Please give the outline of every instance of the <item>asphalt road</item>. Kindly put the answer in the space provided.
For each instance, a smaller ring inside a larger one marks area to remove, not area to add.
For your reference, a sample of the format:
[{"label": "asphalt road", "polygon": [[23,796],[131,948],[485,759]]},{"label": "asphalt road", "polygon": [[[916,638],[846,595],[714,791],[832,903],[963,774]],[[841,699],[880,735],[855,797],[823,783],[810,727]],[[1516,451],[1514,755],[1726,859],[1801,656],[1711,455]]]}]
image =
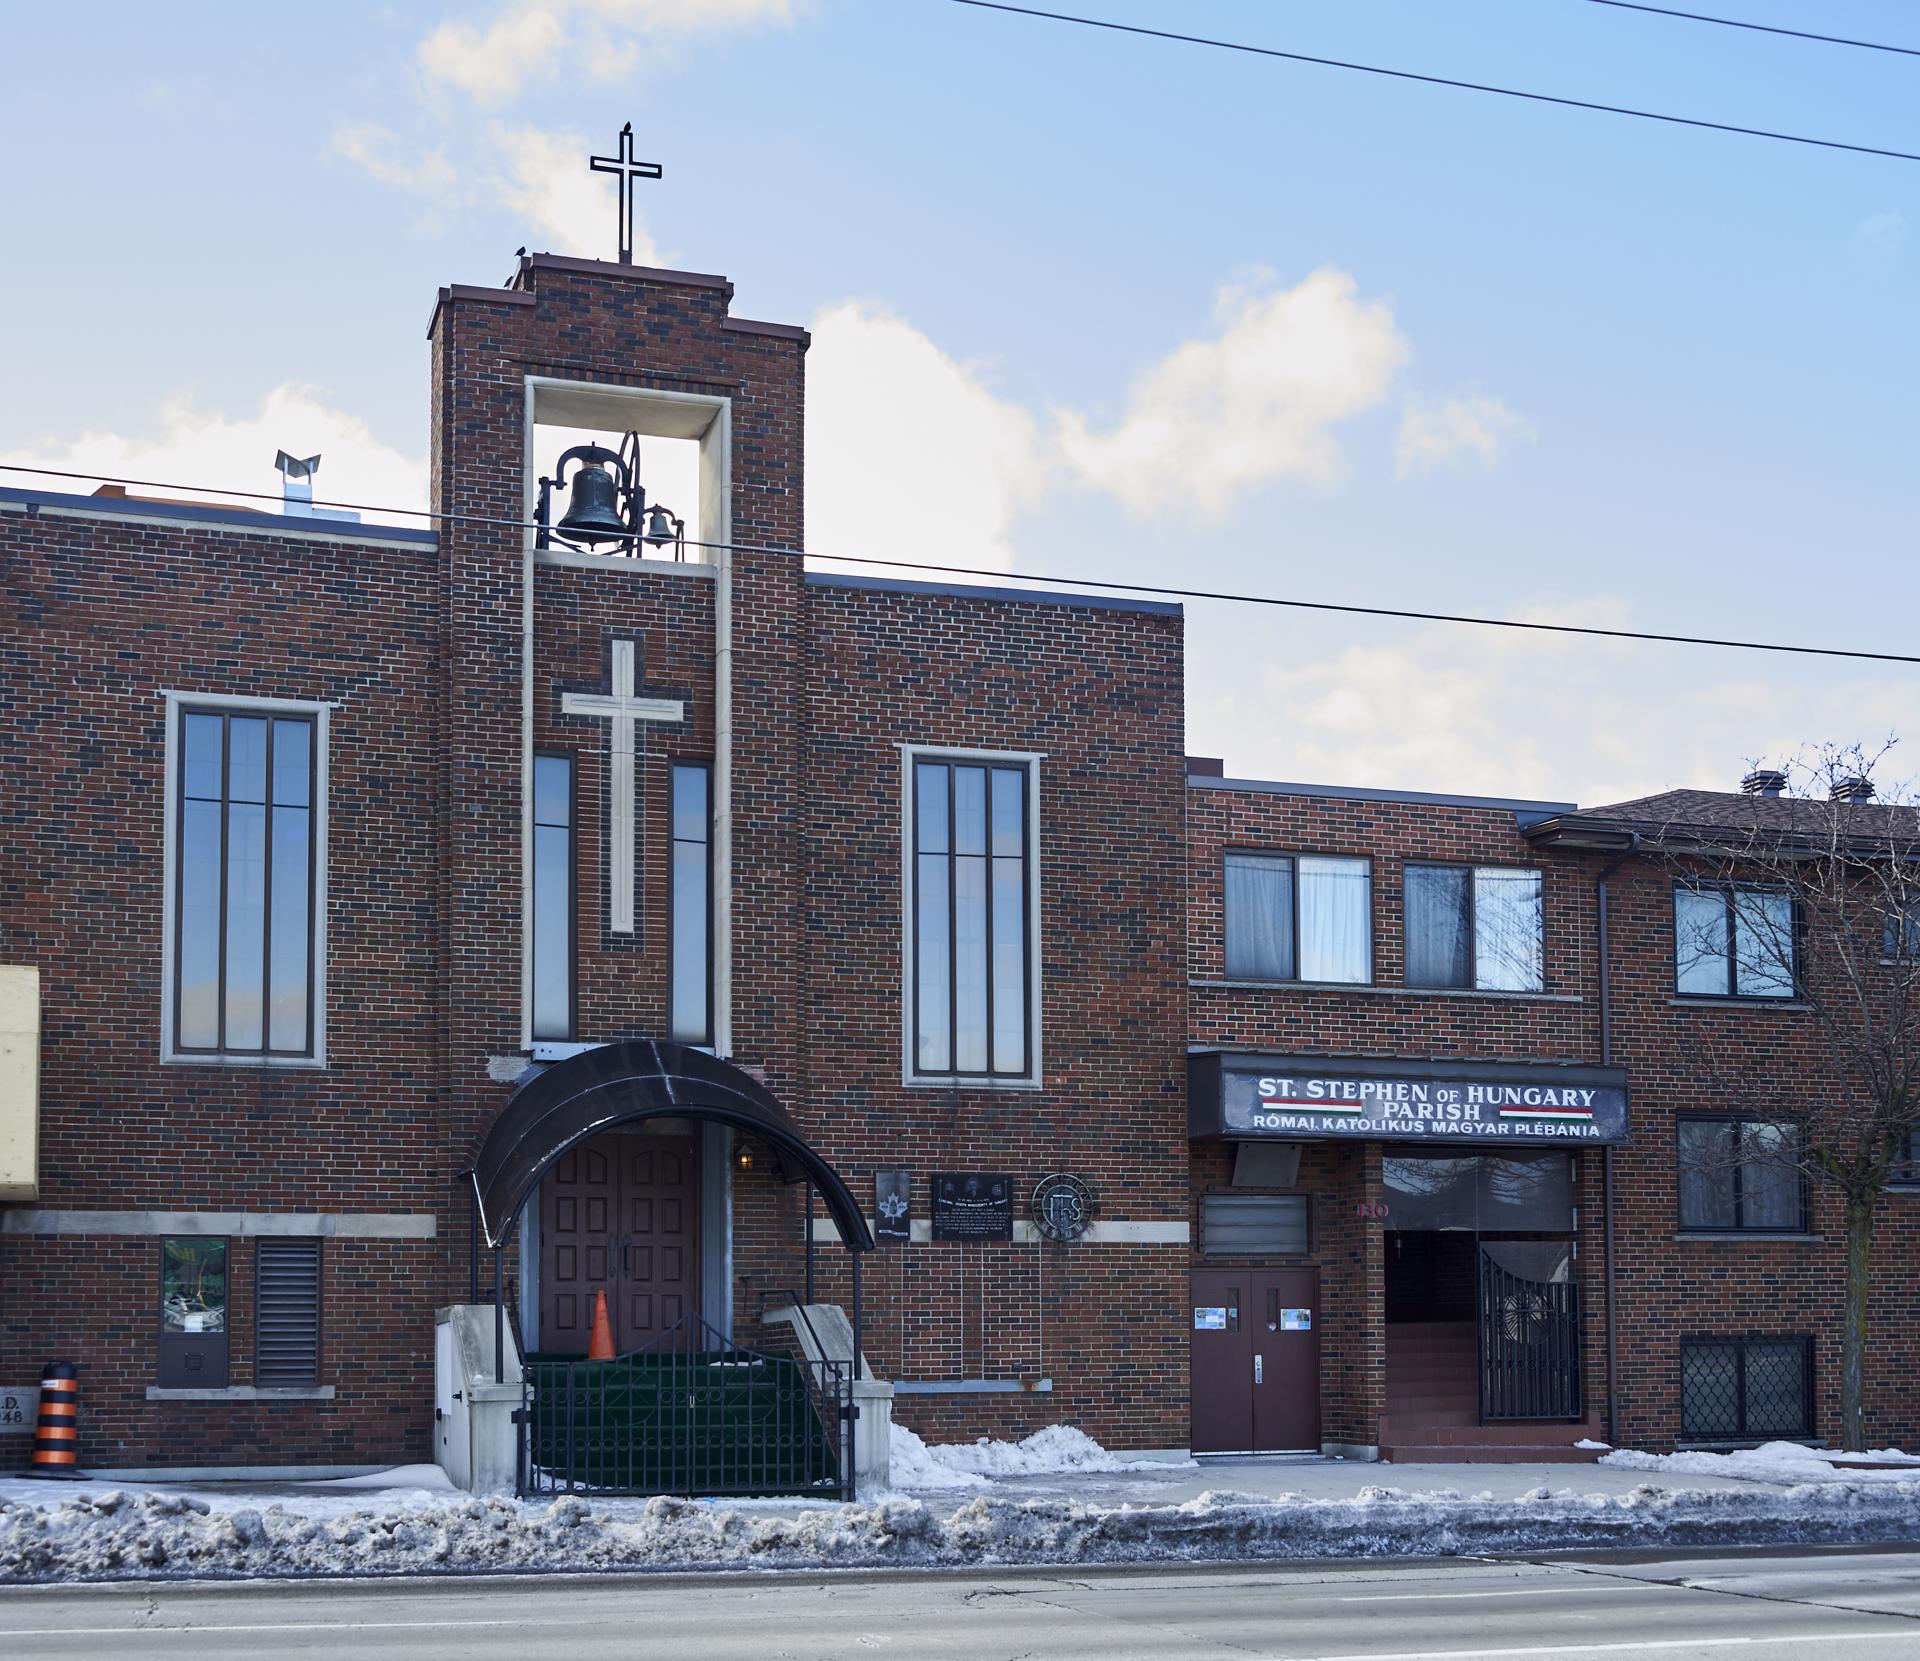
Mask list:
[{"label": "asphalt road", "polygon": [[1490,1560],[1075,1572],[422,1580],[9,1589],[0,1592],[0,1655],[11,1661],[315,1656],[418,1661],[592,1661],[655,1657],[694,1661],[834,1661],[951,1656],[956,1661],[1433,1661],[1454,1658],[1723,1660],[1733,1655],[1851,1661],[1920,1656],[1920,1550],[1899,1549],[1723,1555],[1628,1553],[1522,1561]]}]

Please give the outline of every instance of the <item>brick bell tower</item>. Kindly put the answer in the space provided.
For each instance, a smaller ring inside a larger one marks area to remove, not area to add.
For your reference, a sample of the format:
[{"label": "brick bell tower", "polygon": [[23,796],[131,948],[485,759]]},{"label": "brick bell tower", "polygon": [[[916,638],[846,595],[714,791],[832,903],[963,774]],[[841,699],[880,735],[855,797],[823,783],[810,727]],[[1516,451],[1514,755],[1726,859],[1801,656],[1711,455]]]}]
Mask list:
[{"label": "brick bell tower", "polygon": [[[802,582],[803,460],[805,329],[731,317],[732,283],[718,276],[535,253],[523,255],[505,288],[443,287],[432,315],[432,503],[441,520],[447,818],[444,824],[446,1135],[451,1169],[460,1169],[527,1065],[621,1037],[677,1037],[758,1070],[778,1094],[793,1084],[799,903],[796,795]],[[647,490],[655,455],[681,453],[680,499],[647,498],[683,527],[678,539],[576,538],[561,526],[591,470],[597,500],[629,470]],[[708,1317],[726,1320],[725,1251],[703,1253]],[[446,1229],[455,1284],[465,1278],[466,1216],[456,1207]],[[589,441],[622,460],[574,460],[557,476],[561,456]],[[724,1180],[725,1141],[707,1150],[705,1182]],[[710,878],[693,879],[702,839]],[[545,480],[549,528],[536,529]]]}]

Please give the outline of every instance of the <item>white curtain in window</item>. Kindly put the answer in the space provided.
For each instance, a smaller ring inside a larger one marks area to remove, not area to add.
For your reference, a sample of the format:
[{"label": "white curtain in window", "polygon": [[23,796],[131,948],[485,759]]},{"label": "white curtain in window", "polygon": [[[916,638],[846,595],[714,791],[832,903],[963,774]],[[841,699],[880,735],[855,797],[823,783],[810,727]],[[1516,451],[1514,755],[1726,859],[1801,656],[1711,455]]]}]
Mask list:
[{"label": "white curtain in window", "polygon": [[1540,871],[1505,868],[1478,868],[1474,871],[1476,986],[1484,990],[1537,991],[1543,988],[1542,911],[1542,883]]},{"label": "white curtain in window", "polygon": [[1242,853],[1225,854],[1225,952],[1227,977],[1240,979],[1287,980],[1294,978],[1293,928],[1293,862],[1290,858]]},{"label": "white curtain in window", "polygon": [[1370,928],[1370,870],[1366,860],[1302,855],[1296,862],[1299,886],[1299,979],[1310,981],[1365,983],[1371,979]]},{"label": "white curtain in window", "polygon": [[1793,908],[1789,895],[1743,889],[1733,896],[1735,969],[1735,993],[1745,997],[1790,997],[1794,990]]},{"label": "white curtain in window", "polygon": [[1679,889],[1675,893],[1675,917],[1677,989],[1683,993],[1724,996],[1729,992],[1727,941],[1726,897],[1722,892]]}]

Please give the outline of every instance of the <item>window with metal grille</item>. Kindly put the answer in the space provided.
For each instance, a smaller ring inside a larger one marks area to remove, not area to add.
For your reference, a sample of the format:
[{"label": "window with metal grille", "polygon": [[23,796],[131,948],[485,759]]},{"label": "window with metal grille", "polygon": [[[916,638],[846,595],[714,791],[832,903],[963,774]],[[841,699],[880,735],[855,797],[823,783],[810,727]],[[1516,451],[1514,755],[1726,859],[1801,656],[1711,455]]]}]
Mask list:
[{"label": "window with metal grille", "polygon": [[255,1315],[256,1319],[255,1384],[264,1387],[310,1387],[319,1385],[321,1342],[321,1241],[317,1238],[262,1238],[257,1242]]},{"label": "window with metal grille", "polygon": [[1682,1438],[1706,1441],[1760,1441],[1812,1435],[1812,1341],[1806,1337],[1733,1339],[1717,1338],[1684,1341],[1681,1350],[1682,1396]]},{"label": "window with metal grille", "polygon": [[1202,1197],[1201,1251],[1204,1256],[1258,1257],[1303,1255],[1309,1251],[1310,1233],[1308,1196],[1262,1196],[1214,1193]]}]

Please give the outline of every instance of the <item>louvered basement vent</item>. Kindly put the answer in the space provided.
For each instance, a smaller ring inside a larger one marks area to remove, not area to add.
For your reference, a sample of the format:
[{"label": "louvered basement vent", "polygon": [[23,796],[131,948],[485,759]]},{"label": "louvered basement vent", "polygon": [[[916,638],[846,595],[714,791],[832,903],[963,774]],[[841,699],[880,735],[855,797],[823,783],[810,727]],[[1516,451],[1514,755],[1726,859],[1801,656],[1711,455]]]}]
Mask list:
[{"label": "louvered basement vent", "polygon": [[311,1387],[320,1384],[321,1243],[318,1238],[260,1238],[257,1257],[255,1383],[262,1387]]}]

